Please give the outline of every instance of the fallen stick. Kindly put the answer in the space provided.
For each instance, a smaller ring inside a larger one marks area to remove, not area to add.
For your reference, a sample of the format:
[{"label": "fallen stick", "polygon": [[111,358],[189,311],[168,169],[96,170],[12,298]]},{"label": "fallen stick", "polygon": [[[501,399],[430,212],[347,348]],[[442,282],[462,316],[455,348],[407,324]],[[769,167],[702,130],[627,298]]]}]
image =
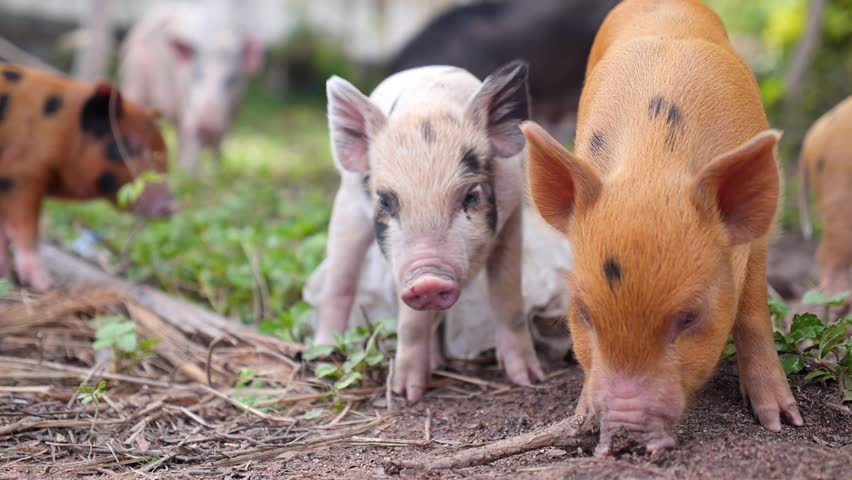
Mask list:
[{"label": "fallen stick", "polygon": [[482,465],[504,458],[547,447],[556,447],[566,449],[573,449],[580,445],[582,437],[592,433],[591,422],[587,422],[585,417],[576,415],[539,430],[502,440],[486,445],[463,450],[452,454],[436,456],[431,459],[410,461],[406,460],[388,462],[385,468],[386,472],[391,474],[402,469],[433,470],[460,468]]}]

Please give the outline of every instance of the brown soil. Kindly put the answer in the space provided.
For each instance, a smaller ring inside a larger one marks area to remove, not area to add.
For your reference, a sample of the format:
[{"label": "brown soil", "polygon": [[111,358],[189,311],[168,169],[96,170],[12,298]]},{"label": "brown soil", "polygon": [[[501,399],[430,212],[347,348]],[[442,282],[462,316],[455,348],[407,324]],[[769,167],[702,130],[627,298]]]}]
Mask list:
[{"label": "brown soil", "polygon": [[[378,478],[499,478],[530,479],[584,478],[761,479],[852,479],[852,410],[842,403],[837,383],[807,383],[800,375],[792,379],[793,391],[806,423],[799,429],[785,425],[779,434],[761,429],[743,403],[739,393],[735,361],[724,360],[712,380],[696,395],[676,430],[677,447],[649,458],[626,441],[621,455],[612,459],[591,457],[593,443],[572,451],[550,448],[503,459],[487,465],[447,471],[431,472],[388,469],[394,460],[431,460],[462,448],[485,444],[538,429],[572,415],[584,376],[577,364],[553,364],[549,380],[533,388],[498,388],[505,380],[499,369],[468,364],[456,365],[456,371],[470,377],[466,381],[438,379],[439,387],[429,391],[423,401],[409,406],[396,399],[397,414],[388,416],[380,387],[366,400],[352,404],[352,410],[334,422],[344,425],[382,416],[378,426],[349,436],[344,442],[323,446],[327,437],[316,425],[328,424],[331,418],[296,422],[305,433],[277,446],[275,456],[229,463],[229,459],[274,437],[269,432],[280,427],[220,404],[194,410],[232,435],[213,436],[172,409],[149,434],[168,437],[156,447],[175,454],[145,478],[173,479],[206,478],[328,478],[351,479]],[[69,434],[47,428],[44,436],[6,437],[3,452],[16,453],[16,460],[0,465],[0,478],[68,478],[67,471],[58,471],[44,455],[37,461],[20,456],[23,448],[39,449],[64,439]],[[812,254],[812,246],[782,239],[789,255],[778,251],[770,261],[770,273],[798,290],[808,288],[810,280],[800,272]],[[14,422],[19,409],[0,395],[0,441],[4,425]],[[104,462],[100,473],[111,478],[123,471],[128,478],[138,476],[133,470]],[[112,458],[101,442],[110,435],[107,430],[97,436],[101,458]],[[311,448],[287,449],[307,436]],[[470,378],[487,379],[485,386],[473,383]],[[210,444],[208,458],[197,454]],[[188,438],[206,436],[205,443]],[[45,408],[65,405],[44,402]],[[77,435],[85,435],[86,427],[78,428]],[[85,448],[77,456],[86,457]],[[427,423],[430,441],[426,440]]]}]

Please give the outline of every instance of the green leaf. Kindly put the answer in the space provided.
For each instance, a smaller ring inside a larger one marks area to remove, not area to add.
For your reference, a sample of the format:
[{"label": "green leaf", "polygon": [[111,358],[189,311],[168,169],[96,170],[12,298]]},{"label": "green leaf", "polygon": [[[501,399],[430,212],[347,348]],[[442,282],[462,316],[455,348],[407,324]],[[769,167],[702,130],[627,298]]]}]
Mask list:
[{"label": "green leaf", "polygon": [[771,317],[777,321],[783,320],[788,315],[791,310],[791,307],[781,300],[772,298],[768,300],[770,313]]},{"label": "green leaf", "polygon": [[822,306],[829,302],[829,298],[825,296],[822,292],[818,290],[813,289],[806,292],[803,296],[801,302],[807,305],[817,305]]},{"label": "green leaf", "polygon": [[319,378],[327,378],[336,377],[340,375],[340,369],[335,365],[328,363],[321,363],[316,366],[314,370],[314,374]]},{"label": "green leaf", "polygon": [[325,410],[321,408],[315,408],[313,409],[308,411],[302,415],[302,419],[303,418],[307,420],[313,419],[319,417],[325,413]]},{"label": "green leaf", "polygon": [[384,355],[381,351],[375,350],[367,354],[366,360],[367,364],[371,367],[376,367],[382,365],[385,359]]},{"label": "green leaf", "polygon": [[813,339],[817,338],[820,332],[825,328],[823,324],[817,316],[811,313],[807,313],[803,314],[798,314],[794,316],[789,337],[794,343],[806,338]]},{"label": "green leaf", "polygon": [[779,353],[798,353],[796,349],[795,343],[788,337],[778,331],[774,331],[774,340],[776,347],[776,351]]},{"label": "green leaf", "polygon": [[13,287],[11,282],[9,280],[0,278],[0,296],[5,296],[9,295],[12,291]]},{"label": "green leaf", "polygon": [[302,357],[306,360],[310,361],[322,357],[326,357],[332,354],[335,350],[335,345],[315,345],[310,347],[303,351]]},{"label": "green leaf", "polygon": [[809,373],[805,376],[805,380],[813,380],[823,382],[832,379],[836,376],[832,372],[822,369],[818,369],[820,370],[815,370]]},{"label": "green leaf", "polygon": [[348,373],[355,370],[359,370],[359,368],[366,358],[367,355],[365,351],[361,350],[352,354],[350,358],[343,364],[343,371]]},{"label": "green leaf", "polygon": [[781,361],[782,366],[786,375],[790,375],[797,372],[801,371],[804,367],[804,363],[801,357],[802,356],[794,355],[784,357]]},{"label": "green leaf", "polygon": [[361,380],[362,376],[360,372],[352,372],[346,376],[346,377],[335,383],[334,388],[338,390],[342,390],[348,387],[352,384]]},{"label": "green leaf", "polygon": [[827,305],[833,307],[837,307],[843,305],[847,300],[852,292],[852,291],[845,291],[836,294],[828,299]]},{"label": "green leaf", "polygon": [[820,359],[824,358],[827,354],[847,340],[847,326],[844,321],[843,323],[836,323],[824,329],[821,333],[818,340],[819,346],[818,355]]}]

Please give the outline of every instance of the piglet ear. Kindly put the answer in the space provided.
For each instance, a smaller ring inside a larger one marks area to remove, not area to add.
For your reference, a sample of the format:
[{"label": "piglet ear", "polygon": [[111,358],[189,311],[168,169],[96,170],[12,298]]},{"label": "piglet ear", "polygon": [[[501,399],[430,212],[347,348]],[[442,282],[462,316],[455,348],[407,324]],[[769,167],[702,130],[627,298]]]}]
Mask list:
[{"label": "piglet ear", "polygon": [[480,89],[473,98],[468,108],[468,115],[479,125],[485,128],[495,153],[498,157],[510,157],[519,153],[524,148],[524,138],[519,128],[520,123],[530,118],[529,106],[528,67],[527,62],[515,60],[499,68],[485,79]]},{"label": "piglet ear", "polygon": [[176,38],[171,38],[170,43],[171,47],[174,54],[177,59],[182,62],[188,62],[192,61],[195,55],[195,51],[193,47],[187,42],[183,40]]},{"label": "piglet ear", "polygon": [[780,180],[775,155],[775,148],[783,134],[777,130],[766,130],[737,148],[714,159],[700,171],[693,186],[692,195],[694,203],[703,211],[716,212],[727,231],[732,245],[747,243],[766,234],[771,228],[779,202]]},{"label": "piglet ear", "polygon": [[562,233],[566,233],[571,220],[577,212],[590,207],[598,197],[602,188],[602,184],[599,174],[589,163],[575,156],[566,149],[541,127],[533,122],[526,122],[520,126],[528,146],[527,166],[530,195],[533,203],[538,212],[549,224]]},{"label": "piglet ear", "polygon": [[250,34],[246,36],[243,47],[242,56],[242,70],[245,75],[254,75],[261,67],[263,58],[263,47],[258,37],[254,35]]},{"label": "piglet ear", "polygon": [[335,160],[343,169],[353,172],[364,173],[369,171],[369,141],[384,125],[386,121],[385,115],[364,95],[356,88],[344,79],[333,75],[327,82],[328,110],[329,124],[333,155]]},{"label": "piglet ear", "polygon": [[96,137],[102,137],[111,131],[111,125],[112,119],[119,120],[123,115],[123,101],[121,93],[117,89],[110,85],[105,83],[98,83],[93,92],[84,103],[81,109],[80,120],[81,130]]}]

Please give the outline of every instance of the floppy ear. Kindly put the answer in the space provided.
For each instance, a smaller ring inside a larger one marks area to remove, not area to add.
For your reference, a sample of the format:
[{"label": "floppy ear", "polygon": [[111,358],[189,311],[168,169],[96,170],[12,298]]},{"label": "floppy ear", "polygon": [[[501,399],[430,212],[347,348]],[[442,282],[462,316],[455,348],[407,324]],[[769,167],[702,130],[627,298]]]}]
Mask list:
[{"label": "floppy ear", "polygon": [[717,212],[728,233],[732,245],[747,243],[766,234],[769,230],[774,219],[779,198],[780,184],[779,174],[775,156],[775,148],[783,134],[777,130],[765,130],[737,148],[714,159],[699,172],[692,190],[693,200],[699,208],[705,211]]},{"label": "floppy ear", "polygon": [[111,126],[110,111],[113,112],[115,119],[120,119],[123,115],[123,101],[121,93],[115,88],[106,83],[100,83],[95,86],[94,91],[88,98],[82,106],[80,120],[81,129],[84,133],[88,133],[96,137],[102,137],[111,131]]},{"label": "floppy ear", "polygon": [[598,173],[589,163],[575,156],[554,139],[544,129],[534,122],[526,122],[520,127],[526,140],[528,149],[527,170],[531,199],[540,215],[551,225],[562,233],[566,232],[576,211],[590,207],[597,199],[602,188],[602,183]]},{"label": "floppy ear", "polygon": [[500,157],[510,157],[519,153],[524,148],[524,139],[519,127],[520,123],[530,118],[529,106],[528,67],[527,62],[515,60],[499,68],[485,79],[482,85],[469,104],[467,113],[476,124],[484,128],[496,155]]},{"label": "floppy ear", "polygon": [[333,75],[327,82],[328,109],[329,125],[333,155],[336,162],[344,169],[352,172],[365,173],[369,171],[369,146],[370,138],[376,134],[384,125],[386,121],[385,115],[364,95],[356,88],[344,79]]}]

